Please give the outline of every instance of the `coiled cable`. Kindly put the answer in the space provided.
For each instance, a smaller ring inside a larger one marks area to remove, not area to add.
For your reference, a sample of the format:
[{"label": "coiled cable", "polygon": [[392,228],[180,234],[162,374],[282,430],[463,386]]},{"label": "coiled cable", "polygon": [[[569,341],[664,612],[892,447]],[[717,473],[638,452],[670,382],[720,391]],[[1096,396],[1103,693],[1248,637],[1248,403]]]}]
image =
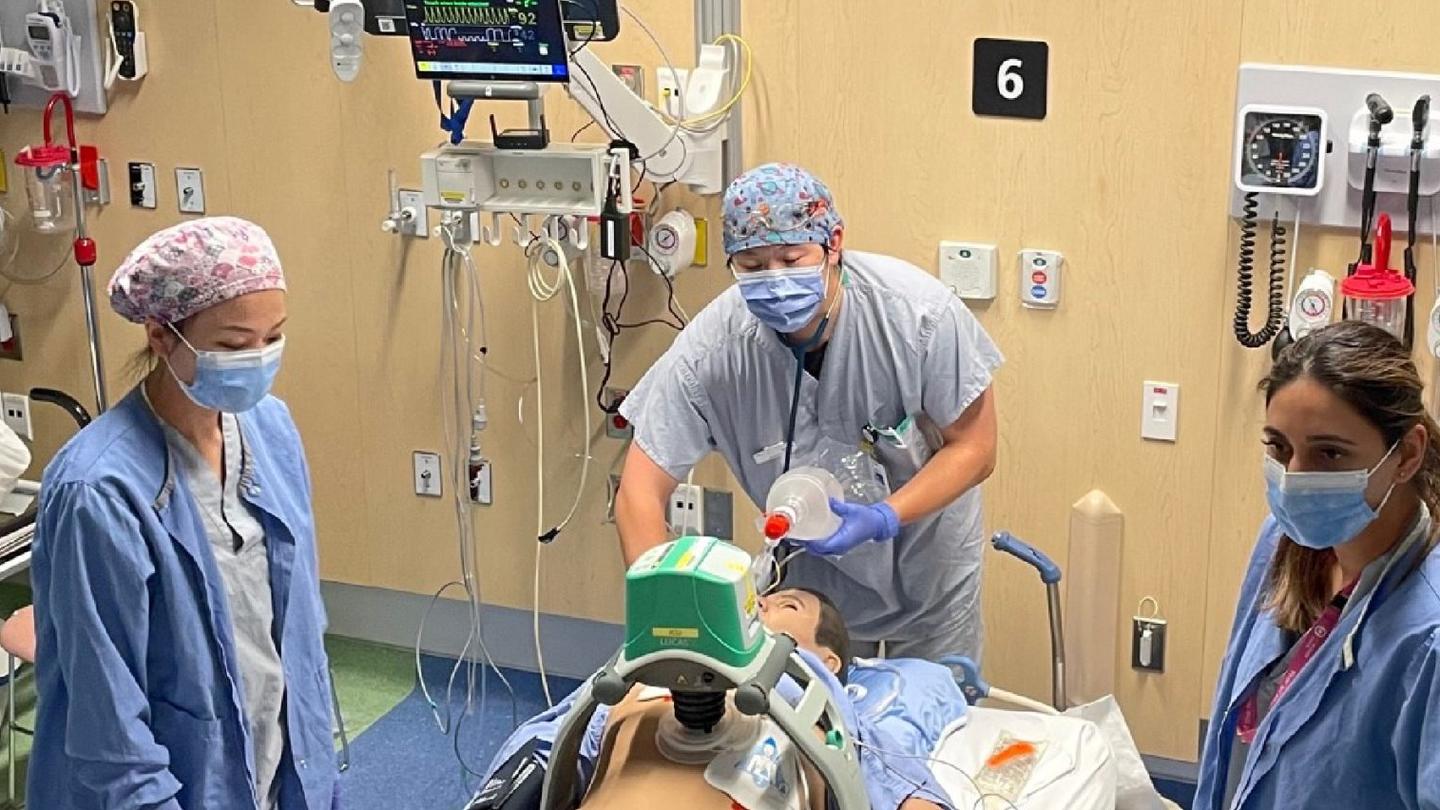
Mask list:
[{"label": "coiled cable", "polygon": [[1269,293],[1268,313],[1264,327],[1258,332],[1250,332],[1250,317],[1253,301],[1254,266],[1258,218],[1258,193],[1246,193],[1242,210],[1240,248],[1237,269],[1237,301],[1233,327],[1236,338],[1245,348],[1260,348],[1270,342],[1280,330],[1284,320],[1284,297],[1286,228],[1279,223],[1278,216],[1272,220],[1271,233]]}]

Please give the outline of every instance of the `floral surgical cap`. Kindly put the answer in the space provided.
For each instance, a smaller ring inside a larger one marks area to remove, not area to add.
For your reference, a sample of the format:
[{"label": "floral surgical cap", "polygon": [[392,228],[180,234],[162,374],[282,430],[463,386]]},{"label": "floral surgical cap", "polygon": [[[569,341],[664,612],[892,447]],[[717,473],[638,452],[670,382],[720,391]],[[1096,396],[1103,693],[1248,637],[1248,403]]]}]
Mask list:
[{"label": "floral surgical cap", "polygon": [[188,221],[156,233],[140,244],[117,269],[108,287],[112,308],[125,319],[137,323],[151,322],[176,323],[213,306],[250,293],[286,288],[283,272],[274,245],[265,231],[253,223],[235,217],[214,217]]},{"label": "floral surgical cap", "polygon": [[828,188],[810,172],[796,165],[783,163],[771,163],[752,169],[734,180],[725,192],[723,215],[723,241],[726,254],[732,255],[745,250],[769,245],[813,243],[828,244],[834,232],[843,222]]}]

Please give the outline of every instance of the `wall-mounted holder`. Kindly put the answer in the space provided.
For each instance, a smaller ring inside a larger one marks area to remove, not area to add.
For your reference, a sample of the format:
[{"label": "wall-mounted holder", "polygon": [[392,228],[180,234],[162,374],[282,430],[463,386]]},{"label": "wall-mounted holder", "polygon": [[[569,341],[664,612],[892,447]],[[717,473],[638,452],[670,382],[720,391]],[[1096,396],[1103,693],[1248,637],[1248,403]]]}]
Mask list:
[{"label": "wall-mounted holder", "polygon": [[[1283,202],[1280,217],[1287,220],[1298,212],[1301,223],[1353,229],[1360,225],[1368,116],[1366,98],[1369,93],[1380,93],[1394,108],[1394,119],[1382,132],[1382,142],[1376,175],[1377,211],[1390,213],[1398,234],[1407,227],[1406,200],[1410,162],[1409,150],[1412,127],[1410,111],[1422,94],[1440,100],[1440,75],[1404,73],[1250,63],[1240,66],[1236,102],[1237,112],[1249,105],[1282,104],[1324,110],[1330,123],[1330,144],[1324,154],[1326,182],[1316,196]],[[1429,116],[1428,139],[1421,158],[1421,196],[1440,194],[1440,109]],[[1240,218],[1245,194],[1232,186],[1230,216]],[[1431,218],[1421,216],[1416,229],[1428,234]],[[1269,201],[1262,213],[1270,217]]]}]

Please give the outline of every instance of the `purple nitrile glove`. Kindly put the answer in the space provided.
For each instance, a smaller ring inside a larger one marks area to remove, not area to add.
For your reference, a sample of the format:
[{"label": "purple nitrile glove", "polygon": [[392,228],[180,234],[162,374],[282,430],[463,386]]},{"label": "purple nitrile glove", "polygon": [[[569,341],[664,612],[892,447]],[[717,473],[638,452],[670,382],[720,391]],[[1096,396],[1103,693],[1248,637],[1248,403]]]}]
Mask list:
[{"label": "purple nitrile glove", "polygon": [[830,499],[831,510],[842,519],[841,526],[829,538],[808,544],[807,550],[813,553],[829,556],[840,556],[867,542],[891,540],[900,533],[900,521],[894,509],[884,502],[868,505],[847,503],[836,499]]}]

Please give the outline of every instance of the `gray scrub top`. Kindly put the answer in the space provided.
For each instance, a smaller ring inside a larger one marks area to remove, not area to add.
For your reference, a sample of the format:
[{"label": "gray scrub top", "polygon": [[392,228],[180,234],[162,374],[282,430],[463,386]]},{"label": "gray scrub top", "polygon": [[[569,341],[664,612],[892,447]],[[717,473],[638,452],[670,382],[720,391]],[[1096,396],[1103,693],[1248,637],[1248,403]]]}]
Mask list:
[{"label": "gray scrub top", "polygon": [[[922,413],[940,427],[951,425],[987,389],[1004,358],[964,304],[931,274],[896,258],[847,250],[843,255],[846,287],[819,381],[807,372],[802,379],[792,468],[811,463],[823,450],[858,450],[864,426],[889,427]],[[782,469],[784,441],[796,363],[792,350],[749,312],[738,289],[733,286],[700,312],[624,401],[620,412],[634,424],[637,445],[673,478],[681,479],[711,450],[721,453],[753,502],[760,506]],[[864,544],[835,561],[806,553],[793,558],[785,582],[825,592],[839,604],[855,639],[868,641],[925,639],[941,636],[963,639],[954,653],[980,654],[979,575],[983,545],[980,492],[975,488],[936,513],[906,526],[895,541]]]},{"label": "gray scrub top", "polygon": [[197,502],[224,584],[242,681],[243,704],[253,747],[256,787],[262,810],[278,808],[278,772],[286,738],[281,716],[286,687],[280,656],[273,634],[274,616],[269,566],[263,527],[238,494],[245,446],[236,416],[222,413],[224,453],[224,477],[223,484],[197,449],[176,430],[163,422],[166,440],[179,464],[179,471]]}]

